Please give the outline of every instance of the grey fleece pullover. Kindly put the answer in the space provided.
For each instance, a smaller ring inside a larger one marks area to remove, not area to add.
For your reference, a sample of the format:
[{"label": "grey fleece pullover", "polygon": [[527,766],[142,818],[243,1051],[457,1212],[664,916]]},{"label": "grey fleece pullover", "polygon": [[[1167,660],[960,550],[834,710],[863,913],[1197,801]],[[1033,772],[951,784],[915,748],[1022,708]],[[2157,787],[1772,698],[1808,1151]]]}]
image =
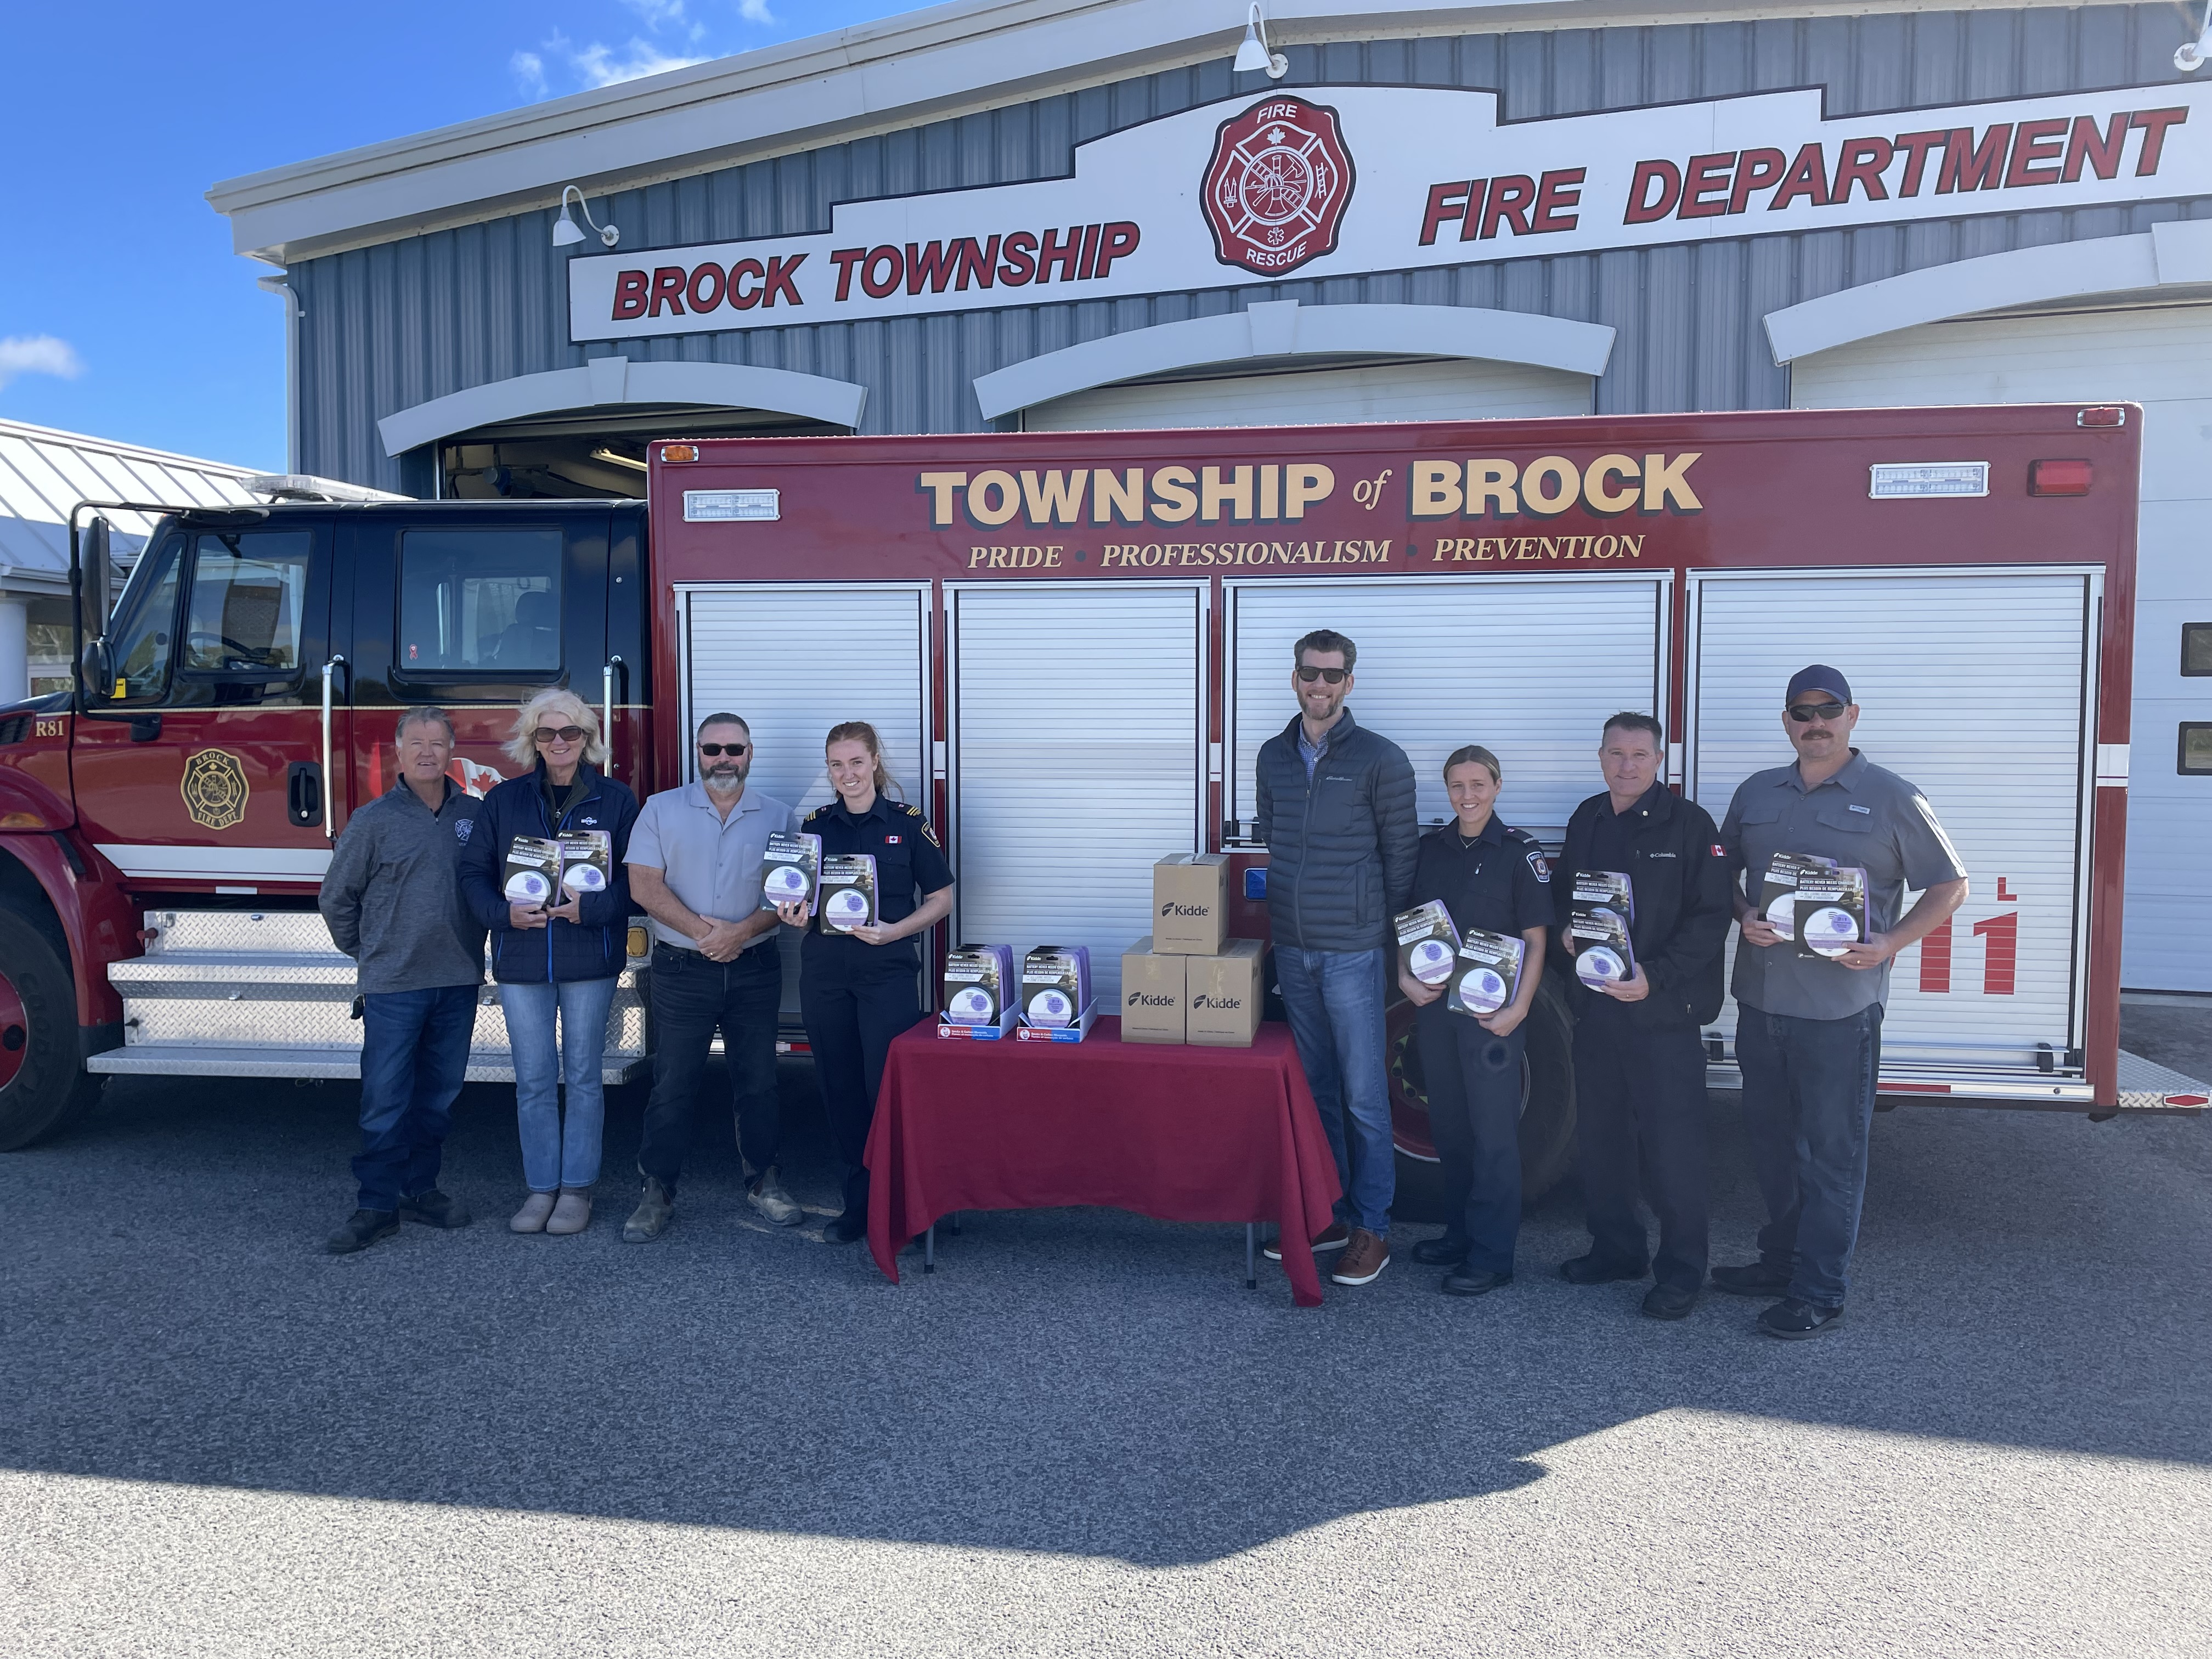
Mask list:
[{"label": "grey fleece pullover", "polygon": [[353,814],[338,837],[318,902],[338,950],[356,959],[358,989],[368,995],[479,983],[483,978],[485,934],[464,902],[458,877],[459,854],[474,828],[479,801],[447,779],[444,805],[433,815],[404,780]]}]

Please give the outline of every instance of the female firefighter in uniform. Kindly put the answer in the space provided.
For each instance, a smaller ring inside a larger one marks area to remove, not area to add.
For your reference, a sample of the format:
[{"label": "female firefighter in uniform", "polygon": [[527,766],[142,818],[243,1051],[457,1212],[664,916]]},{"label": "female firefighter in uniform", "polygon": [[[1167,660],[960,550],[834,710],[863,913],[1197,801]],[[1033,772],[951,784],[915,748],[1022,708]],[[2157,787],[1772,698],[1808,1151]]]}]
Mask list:
[{"label": "female firefighter in uniform", "polygon": [[951,911],[953,877],[939,842],[920,808],[890,799],[893,781],[883,764],[878,733],[864,721],[833,726],[825,741],[826,768],[837,799],[805,817],[800,830],[820,836],[823,856],[868,854],[877,860],[877,921],[847,932],[828,928],[800,902],[779,904],[778,915],[786,925],[805,927],[800,975],[801,1012],[832,1136],[846,1167],[842,1213],[826,1225],[823,1237],[832,1243],[854,1243],[866,1235],[869,1178],[863,1159],[889,1044],[922,1018],[917,991],[921,959],[915,939]]},{"label": "female firefighter in uniform", "polygon": [[1401,971],[1399,986],[1417,1007],[1417,1031],[1434,1139],[1445,1171],[1448,1220],[1444,1235],[1415,1246],[1415,1260],[1450,1268],[1441,1287],[1454,1295],[1478,1296],[1510,1281],[1522,1206],[1518,1132],[1525,1019],[1541,978],[1547,934],[1553,913],[1547,864],[1534,838],[1498,820],[1492,809],[1502,781],[1498,762],[1489,750],[1471,744],[1453,752],[1443,771],[1455,819],[1429,832],[1421,842],[1409,902],[1443,901],[1462,935],[1473,929],[1523,939],[1526,951],[1515,994],[1508,1004],[1479,1018],[1447,1007],[1445,985],[1427,985]]}]

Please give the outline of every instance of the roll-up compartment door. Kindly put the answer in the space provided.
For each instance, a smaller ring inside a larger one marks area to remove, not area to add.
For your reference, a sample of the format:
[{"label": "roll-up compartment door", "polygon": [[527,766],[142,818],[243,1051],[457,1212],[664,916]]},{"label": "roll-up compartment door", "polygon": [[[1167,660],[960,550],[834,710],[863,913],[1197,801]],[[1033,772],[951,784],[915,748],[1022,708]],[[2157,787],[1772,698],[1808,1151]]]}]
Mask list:
[{"label": "roll-up compartment door", "polygon": [[1254,774],[1260,744],[1285,728],[1297,710],[1291,687],[1293,643],[1309,631],[1327,627],[1348,636],[1357,647],[1354,690],[1347,703],[1356,720],[1403,747],[1415,770],[1421,823],[1443,823],[1451,814],[1441,775],[1444,760],[1456,747],[1479,743],[1498,756],[1504,781],[1497,811],[1505,822],[1556,844],[1575,804],[1603,787],[1595,762],[1604,720],[1622,709],[1648,712],[1658,707],[1668,615],[1667,577],[1624,574],[1580,578],[1252,580],[1229,584],[1230,725],[1234,752],[1225,813],[1234,822],[1255,816]]},{"label": "roll-up compartment door", "polygon": [[957,938],[963,942],[1010,945],[1018,956],[1041,944],[1079,944],[1090,947],[1095,994],[1102,1007],[1119,1006],[1119,953],[1150,929],[1152,865],[1164,854],[1200,850],[1205,779],[1202,695],[1207,590],[1197,584],[1068,582],[950,586],[947,592],[951,697],[950,768]]},{"label": "roll-up compartment door", "polygon": [[[833,799],[823,757],[823,739],[832,726],[857,719],[875,726],[896,795],[929,810],[928,584],[762,584],[701,585],[678,589],[684,689],[684,779],[695,775],[696,759],[690,736],[706,714],[727,711],[748,721],[755,747],[747,787],[788,804],[801,816]],[[784,1013],[796,1019],[798,933],[784,929]]]},{"label": "roll-up compartment door", "polygon": [[[1699,575],[1692,586],[1692,709],[1687,789],[1720,822],[1747,775],[1793,761],[1780,703],[1790,677],[1812,659],[1828,661],[1845,673],[1863,712],[1852,742],[1869,759],[1918,786],[1956,848],[1971,877],[1971,896],[1947,929],[1895,958],[1882,1029],[1884,1064],[2036,1066],[2041,1044],[2057,1065],[2080,1042],[2081,943],[2086,935],[2088,774],[2084,728],[2096,669],[2093,643],[2101,592],[2094,574],[1985,572]],[[1736,1011],[1731,1000],[1718,1025],[1732,1034]]]}]

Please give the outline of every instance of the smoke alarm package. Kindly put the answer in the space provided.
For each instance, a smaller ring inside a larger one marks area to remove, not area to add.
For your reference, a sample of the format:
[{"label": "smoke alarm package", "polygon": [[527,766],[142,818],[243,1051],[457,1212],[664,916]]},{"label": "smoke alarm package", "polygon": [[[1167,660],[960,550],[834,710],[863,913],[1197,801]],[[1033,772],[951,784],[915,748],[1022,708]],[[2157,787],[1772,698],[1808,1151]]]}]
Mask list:
[{"label": "smoke alarm package", "polygon": [[1020,980],[1021,1010],[1024,1024],[1035,1028],[1060,1029],[1074,1025],[1091,1003],[1091,970],[1087,945],[1043,945],[1030,951],[1024,958]]},{"label": "smoke alarm package", "polygon": [[1600,910],[1617,915],[1626,925],[1633,927],[1635,910],[1632,881],[1627,873],[1607,871],[1582,871],[1576,875],[1570,902],[1571,917]]},{"label": "smoke alarm package", "polygon": [[533,906],[546,904],[553,900],[559,880],[562,851],[558,842],[545,838],[518,836],[511,841],[505,861],[502,880],[504,895],[510,903]]},{"label": "smoke alarm package", "polygon": [[1394,918],[1398,949],[1398,965],[1401,972],[1427,986],[1443,986],[1451,977],[1461,937],[1444,902],[1433,899]]},{"label": "smoke alarm package", "polygon": [[613,861],[611,834],[604,830],[563,833],[556,838],[560,858],[560,884],[565,896],[580,897],[606,891],[611,883]]},{"label": "smoke alarm package", "polygon": [[873,854],[825,854],[822,860],[819,883],[818,911],[825,928],[843,933],[874,924],[878,919],[878,863]]},{"label": "smoke alarm package", "polygon": [[1758,912],[1785,941],[1796,939],[1796,897],[1802,878],[1834,871],[1836,861],[1817,855],[1784,852],[1775,854],[1761,882]]},{"label": "smoke alarm package", "polygon": [[781,902],[805,902],[808,915],[813,915],[821,865],[821,837],[812,833],[775,833],[769,836],[763,860],[763,908],[773,909]]},{"label": "smoke alarm package", "polygon": [[1016,1024],[1018,1011],[1014,964],[1011,946],[963,945],[948,952],[943,978],[942,1024],[958,1028],[1009,1030]]},{"label": "smoke alarm package", "polygon": [[1470,929],[1461,939],[1447,994],[1447,1006],[1468,1016],[1487,1015],[1510,1006],[1517,994],[1526,953],[1526,942],[1521,938]]},{"label": "smoke alarm package", "polygon": [[1794,893],[1794,931],[1801,958],[1838,958],[1868,937],[1867,874],[1863,867],[1840,866],[1801,874]]},{"label": "smoke alarm package", "polygon": [[1575,954],[1575,971],[1579,981],[1595,988],[1610,981],[1631,980],[1638,970],[1626,918],[1610,909],[1594,906],[1572,916],[1567,930]]}]

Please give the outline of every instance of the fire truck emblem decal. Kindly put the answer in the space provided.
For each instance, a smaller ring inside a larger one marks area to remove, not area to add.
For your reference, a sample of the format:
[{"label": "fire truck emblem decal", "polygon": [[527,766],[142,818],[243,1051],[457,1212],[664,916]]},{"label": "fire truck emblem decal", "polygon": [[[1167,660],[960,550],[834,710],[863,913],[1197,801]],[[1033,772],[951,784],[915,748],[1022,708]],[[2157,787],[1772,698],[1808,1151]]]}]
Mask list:
[{"label": "fire truck emblem decal", "polygon": [[188,757],[179,787],[187,813],[193,823],[208,830],[219,830],[234,827],[243,821],[251,789],[240,758],[221,750],[204,750]]},{"label": "fire truck emblem decal", "polygon": [[1203,183],[1200,200],[1220,262],[1267,276],[1283,276],[1336,249],[1340,224],[1352,192],[1356,173],[1341,133],[1336,110],[1293,97],[1270,98],[1221,123]]}]

